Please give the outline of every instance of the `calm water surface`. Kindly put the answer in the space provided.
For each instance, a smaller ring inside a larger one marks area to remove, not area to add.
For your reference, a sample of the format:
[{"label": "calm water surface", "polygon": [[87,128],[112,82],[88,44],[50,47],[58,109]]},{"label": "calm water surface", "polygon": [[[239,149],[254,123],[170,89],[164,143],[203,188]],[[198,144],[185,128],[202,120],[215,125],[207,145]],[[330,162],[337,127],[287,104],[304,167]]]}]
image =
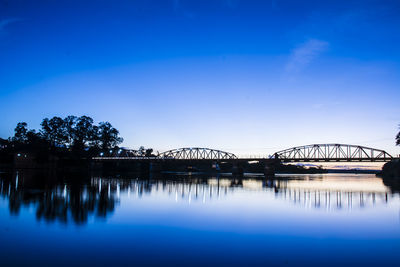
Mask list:
[{"label": "calm water surface", "polygon": [[332,174],[316,175],[281,175],[271,179],[259,177],[246,178],[175,175],[145,178],[134,175],[84,175],[64,176],[51,173],[23,172],[1,172],[0,177],[0,265],[102,265],[106,266],[117,265],[278,265],[368,265],[399,264],[400,238],[400,201],[398,187],[373,175]]}]

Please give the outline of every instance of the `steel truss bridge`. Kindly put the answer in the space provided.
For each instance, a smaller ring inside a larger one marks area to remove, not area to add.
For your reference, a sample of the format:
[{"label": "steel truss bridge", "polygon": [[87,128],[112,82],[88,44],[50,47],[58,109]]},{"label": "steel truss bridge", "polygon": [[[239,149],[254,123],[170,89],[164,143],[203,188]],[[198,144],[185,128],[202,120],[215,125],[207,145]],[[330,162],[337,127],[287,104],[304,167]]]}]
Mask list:
[{"label": "steel truss bridge", "polygon": [[311,145],[299,146],[279,151],[268,157],[260,158],[238,158],[235,154],[214,149],[194,147],[190,148],[182,148],[170,150],[151,156],[145,156],[141,151],[133,150],[121,149],[117,151],[110,151],[108,156],[93,157],[94,160],[116,160],[118,159],[125,160],[129,159],[134,160],[174,160],[197,161],[206,161],[204,160],[233,162],[238,161],[271,161],[278,160],[284,162],[384,162],[392,160],[392,156],[383,150],[356,145],[340,144],[313,144]]},{"label": "steel truss bridge", "polygon": [[376,149],[357,145],[339,144],[314,144],[295,147],[276,152],[273,157],[282,161],[291,162],[339,162],[343,161],[352,162],[381,162],[390,161],[393,157],[384,150]]},{"label": "steel truss bridge", "polygon": [[206,159],[211,160],[226,160],[237,159],[236,155],[232,153],[212,149],[204,148],[200,148],[194,147],[196,148],[183,148],[171,150],[162,153],[158,155],[158,158],[163,159],[167,159],[198,160]]}]

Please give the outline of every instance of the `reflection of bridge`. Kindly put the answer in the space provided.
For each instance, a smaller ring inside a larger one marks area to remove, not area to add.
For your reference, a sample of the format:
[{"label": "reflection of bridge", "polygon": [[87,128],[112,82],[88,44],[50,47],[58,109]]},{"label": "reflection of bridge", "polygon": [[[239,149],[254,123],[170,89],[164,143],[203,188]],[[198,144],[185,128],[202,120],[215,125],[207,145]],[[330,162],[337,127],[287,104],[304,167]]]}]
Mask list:
[{"label": "reflection of bridge", "polygon": [[381,162],[390,161],[393,157],[383,150],[356,145],[336,144],[315,144],[295,147],[276,152],[273,156],[261,158],[239,158],[232,153],[206,148],[183,148],[166,151],[155,156],[145,156],[137,151],[133,150],[126,150],[122,149],[111,151],[106,156],[103,152],[100,157],[94,157],[93,160],[117,160],[130,159],[140,161],[180,160],[191,161],[219,161],[229,162],[252,161],[273,161],[278,160],[284,162],[373,162]]},{"label": "reflection of bridge", "polygon": [[[187,203],[216,201],[221,198],[225,198],[238,192],[252,192],[256,191],[268,196],[272,196],[278,200],[285,200],[303,207],[321,209],[329,211],[336,210],[349,210],[375,206],[376,205],[386,205],[392,198],[391,192],[378,182],[372,184],[378,190],[358,188],[359,184],[356,181],[355,186],[344,189],[338,189],[332,186],[336,182],[341,183],[341,180],[325,180],[321,179],[311,180],[288,180],[284,178],[276,179],[243,179],[239,178],[227,179],[221,179],[217,177],[207,178],[196,177],[195,179],[185,180],[178,177],[170,177],[166,180],[162,179],[144,180],[113,180],[114,183],[124,183],[117,187],[125,192],[129,198],[138,198],[165,193],[177,202],[182,201]],[[112,181],[106,179],[92,179],[92,183],[103,183],[103,187]],[[322,185],[317,188],[307,186],[310,182]],[[119,199],[119,189],[117,192]]]}]

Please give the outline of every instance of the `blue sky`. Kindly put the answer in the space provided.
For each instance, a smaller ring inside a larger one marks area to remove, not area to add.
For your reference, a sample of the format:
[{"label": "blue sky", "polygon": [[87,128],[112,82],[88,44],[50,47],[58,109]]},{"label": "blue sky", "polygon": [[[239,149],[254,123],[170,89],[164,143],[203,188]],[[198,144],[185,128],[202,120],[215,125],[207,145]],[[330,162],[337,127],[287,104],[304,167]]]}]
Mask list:
[{"label": "blue sky", "polygon": [[118,129],[125,140],[124,146],[135,148],[142,145],[161,150],[190,146],[218,148],[242,155],[262,155],[293,146],[315,143],[348,143],[365,145],[384,149],[393,154],[400,154],[400,149],[394,146],[394,138],[400,123],[400,1],[260,1],[220,0],[206,1],[182,0],[148,1],[0,1],[0,112],[2,116],[0,127],[0,138],[12,135],[16,122],[25,121],[33,128],[37,128],[44,117],[74,115],[89,115],[97,121],[109,121]]}]

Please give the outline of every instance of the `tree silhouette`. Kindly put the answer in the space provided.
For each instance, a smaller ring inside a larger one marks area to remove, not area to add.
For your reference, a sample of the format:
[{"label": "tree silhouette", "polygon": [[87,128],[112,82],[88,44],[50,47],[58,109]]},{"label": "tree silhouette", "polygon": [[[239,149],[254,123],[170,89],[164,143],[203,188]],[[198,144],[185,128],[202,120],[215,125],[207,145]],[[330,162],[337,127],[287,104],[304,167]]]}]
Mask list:
[{"label": "tree silhouette", "polygon": [[68,147],[70,147],[73,145],[74,135],[74,129],[76,122],[77,118],[78,117],[70,115],[72,116],[67,116],[64,120],[64,129],[66,137],[66,142]]},{"label": "tree silhouette", "polygon": [[37,132],[34,130],[29,130],[26,135],[27,137],[27,143],[30,145],[35,145],[35,146],[39,145],[43,145],[44,141],[45,142],[39,133],[35,133]]},{"label": "tree silhouette", "polygon": [[93,119],[87,116],[80,116],[76,121],[76,123],[73,132],[73,146],[76,150],[80,151],[84,150],[85,146],[85,145],[89,144],[89,142],[93,140],[93,136],[95,136],[93,126]]},{"label": "tree silhouette", "polygon": [[92,128],[90,139],[89,146],[92,148],[97,150],[100,149],[101,145],[100,137],[99,132],[99,126],[93,125],[93,130]]},{"label": "tree silhouette", "polygon": [[13,139],[12,137],[12,141],[17,142],[22,144],[27,142],[28,139],[27,134],[28,133],[27,124],[26,122],[19,122],[16,127],[14,131],[15,133]]},{"label": "tree silhouette", "polygon": [[400,130],[399,132],[396,136],[396,145],[400,145]]},{"label": "tree silhouette", "polygon": [[51,146],[55,147],[56,146],[65,146],[66,140],[67,142],[67,138],[64,126],[64,121],[62,118],[58,117],[54,117],[50,119],[46,118],[44,119],[41,124],[42,128],[40,131],[41,135],[42,133],[43,138],[49,142]]},{"label": "tree silhouette", "polygon": [[150,157],[153,156],[152,152],[153,154],[153,149],[151,148],[147,149],[146,148],[145,155],[146,157]]},{"label": "tree silhouette", "polygon": [[109,122],[101,122],[100,124],[99,122],[98,133],[98,137],[101,149],[105,150],[114,147],[123,142],[123,138],[119,137],[119,131],[113,127],[112,126]]},{"label": "tree silhouette", "polygon": [[[68,160],[72,159],[87,158],[98,154],[100,149],[104,151],[108,151],[117,147],[124,140],[119,135],[119,131],[108,122],[102,122],[97,125],[93,125],[93,119],[87,116],[75,117],[77,116],[68,116],[63,119],[56,116],[50,119],[46,118],[42,120],[40,131],[29,130],[26,122],[19,122],[16,127],[14,136],[5,141],[1,142],[0,151],[4,158],[11,159],[13,154],[22,150],[32,153],[36,159],[40,158],[44,161],[51,156],[56,156]],[[142,147],[142,154],[145,155],[145,149]]]}]

